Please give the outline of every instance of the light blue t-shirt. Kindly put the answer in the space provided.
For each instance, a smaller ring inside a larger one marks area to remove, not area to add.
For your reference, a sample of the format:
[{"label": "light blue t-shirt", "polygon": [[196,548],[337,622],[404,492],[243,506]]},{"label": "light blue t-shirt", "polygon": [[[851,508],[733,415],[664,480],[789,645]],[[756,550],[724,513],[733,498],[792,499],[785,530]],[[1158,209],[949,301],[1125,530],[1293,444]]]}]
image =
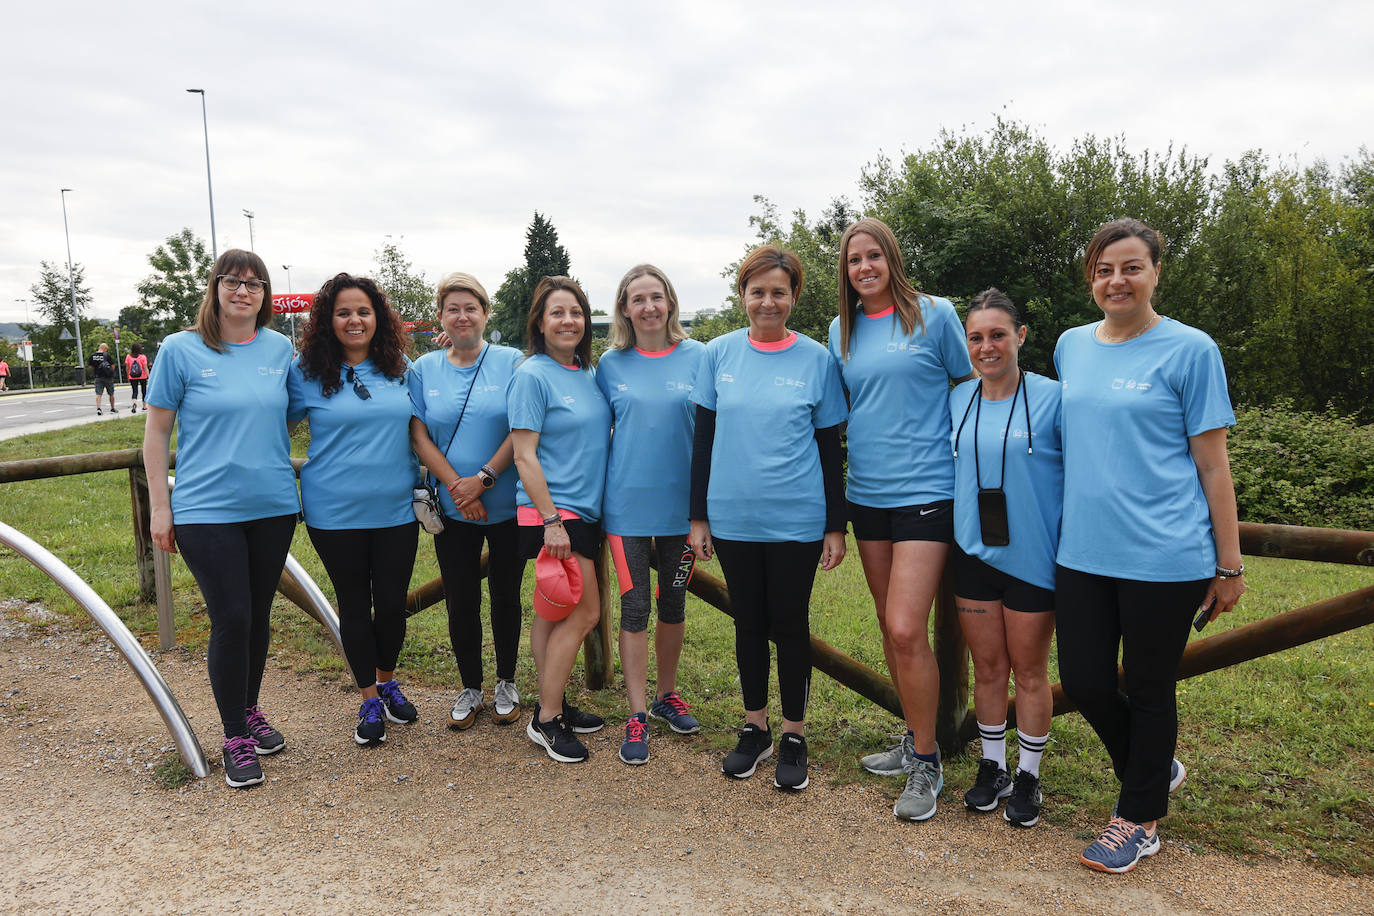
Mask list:
[{"label": "light blue t-shirt", "polygon": [[412,490],[419,472],[409,439],[410,404],[404,378],[387,378],[369,358],[353,368],[355,374],[371,395],[366,401],[356,394],[343,368],[339,371],[344,385],[329,398],[322,394],[322,379],[305,379],[298,359],[293,361],[288,379],[290,402],[289,420],[309,419],[311,437],[306,462],[300,471],[301,493],[307,525],[316,529],[335,530],[387,528],[415,521],[411,506]]},{"label": "light blue t-shirt", "polygon": [[1136,339],[1114,344],[1099,343],[1094,334],[1097,323],[1068,330],[1058,340],[1054,359],[1062,384],[1062,418],[1065,471],[1064,511],[1057,563],[1079,571],[1138,581],[1190,581],[1213,577],[1216,568],[1215,544],[1208,507],[1189,448],[1189,437],[1235,424],[1218,346],[1204,332],[1164,317],[1157,326]]},{"label": "light blue t-shirt", "polygon": [[954,471],[950,448],[949,382],[973,373],[966,340],[954,306],[945,298],[923,296],[919,299],[925,331],[918,326],[905,336],[895,310],[871,318],[858,308],[847,362],[841,359],[839,317],[830,323],[829,346],[849,396],[847,499],[857,504],[874,508],[891,508],[925,504],[954,497]]},{"label": "light blue t-shirt", "polygon": [[251,341],[240,344],[225,343],[222,354],[206,346],[195,331],[176,332],[164,339],[151,373],[145,403],[177,412],[176,485],[170,498],[174,524],[221,524],[298,514],[300,507],[286,426],[288,403],[287,378],[293,352],[289,338],[262,327]]},{"label": "light blue t-shirt", "polygon": [[614,425],[603,508],[604,528],[610,534],[644,537],[688,532],[690,469],[695,410],[690,398],[699,363],[705,351],[705,344],[687,338],[661,354],[651,354],[635,349],[605,351],[597,365],[596,382],[611,407]]},{"label": "light blue t-shirt", "polygon": [[[956,476],[954,506],[956,543],[966,552],[1004,573],[1041,588],[1053,590],[1063,495],[1063,454],[1061,446],[1060,387],[1056,381],[1028,372],[1024,379],[1024,390],[1012,398],[971,404],[979,381],[967,380],[952,391],[949,400],[954,429],[950,437],[954,447]],[[979,470],[983,489],[1002,486],[1006,495],[1009,545],[994,548],[983,543],[978,508]],[[1005,434],[1005,478],[1003,474],[1003,447]],[[1029,403],[1029,425],[1025,411]],[[975,462],[975,424],[977,449]]]},{"label": "light blue t-shirt", "polygon": [[692,394],[692,402],[717,412],[708,491],[708,519],[713,537],[752,542],[815,542],[824,537],[826,517],[824,486],[815,432],[844,422],[847,411],[835,363],[822,345],[800,334],[783,350],[760,349],[749,340],[747,327],[709,341]]},{"label": "light blue t-shirt", "polygon": [[[441,450],[449,447],[445,457],[460,476],[471,477],[489,462],[509,434],[506,398],[507,387],[523,354],[513,348],[487,343],[478,358],[482,364],[463,368],[452,365],[443,349],[425,354],[416,361],[408,376],[412,414],[424,423],[435,446]],[[468,522],[474,524],[493,524],[514,518],[517,475],[513,462],[480,497],[487,514],[486,522]],[[438,486],[442,511],[453,519],[463,518],[446,487]],[[461,413],[461,429],[454,433]]]},{"label": "light blue t-shirt", "polygon": [[[567,368],[544,354],[533,354],[516,368],[506,396],[510,428],[533,430],[540,434],[536,454],[555,507],[573,512],[585,521],[600,521],[610,442],[611,411],[595,380],[593,370]],[[517,483],[516,502],[521,506],[533,506],[521,480]]]}]

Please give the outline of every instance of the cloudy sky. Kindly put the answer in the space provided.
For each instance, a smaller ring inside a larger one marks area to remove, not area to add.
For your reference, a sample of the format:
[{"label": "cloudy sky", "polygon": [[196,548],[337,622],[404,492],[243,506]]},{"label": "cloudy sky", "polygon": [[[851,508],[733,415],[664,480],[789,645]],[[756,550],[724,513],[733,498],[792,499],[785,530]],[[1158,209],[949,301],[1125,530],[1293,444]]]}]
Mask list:
[{"label": "cloudy sky", "polygon": [[901,3],[420,3],[139,3],[135,7],[56,0],[7,8],[0,85],[7,126],[0,147],[0,321],[20,320],[41,259],[66,263],[60,188],[67,186],[72,256],[86,268],[98,316],[134,303],[149,251],[183,226],[210,235],[200,99],[185,89],[205,88],[219,248],[250,244],[245,209],[255,212],[254,236],[279,288],[312,289],[338,270],[367,273],[378,246],[390,235],[431,281],[451,269],[472,271],[494,292],[507,270],[521,263],[525,229],[536,209],[552,219],[595,305],[605,307],[626,267],[648,259],[670,273],[688,310],[719,305],[727,289],[719,271],[748,245],[754,194],[815,214],[837,194],[860,203],[856,182],[865,162],[930,147],[941,128],[985,130],[999,114],[1029,124],[1061,148],[1085,133],[1122,137],[1133,151],[1161,150],[1172,142],[1220,163],[1254,147],[1291,163],[1341,159],[1374,142],[1374,6],[1366,2],[1102,2],[943,4]]}]

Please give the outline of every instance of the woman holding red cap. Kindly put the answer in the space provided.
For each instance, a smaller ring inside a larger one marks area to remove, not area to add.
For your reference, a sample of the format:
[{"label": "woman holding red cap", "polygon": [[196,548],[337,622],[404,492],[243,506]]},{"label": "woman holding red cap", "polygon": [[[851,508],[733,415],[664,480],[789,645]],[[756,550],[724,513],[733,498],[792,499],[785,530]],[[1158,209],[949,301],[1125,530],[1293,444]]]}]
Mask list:
[{"label": "woman holding red cap", "polygon": [[[548,559],[537,563],[536,615],[531,628],[531,647],[538,673],[539,699],[526,734],[556,762],[582,762],[589,754],[574,733],[595,732],[604,726],[603,718],[577,709],[565,700],[566,685],[580,645],[600,617],[600,601],[592,560],[601,546],[600,516],[610,438],[611,413],[590,369],[591,311],[586,295],[575,281],[561,277],[544,277],[536,288],[527,323],[527,357],[515,371],[506,398],[519,483],[516,497],[521,553],[528,558],[543,553],[564,568],[550,570]],[[566,585],[565,597],[576,601],[560,619],[553,619],[565,609],[556,600]],[[580,589],[572,585],[580,575]]]}]

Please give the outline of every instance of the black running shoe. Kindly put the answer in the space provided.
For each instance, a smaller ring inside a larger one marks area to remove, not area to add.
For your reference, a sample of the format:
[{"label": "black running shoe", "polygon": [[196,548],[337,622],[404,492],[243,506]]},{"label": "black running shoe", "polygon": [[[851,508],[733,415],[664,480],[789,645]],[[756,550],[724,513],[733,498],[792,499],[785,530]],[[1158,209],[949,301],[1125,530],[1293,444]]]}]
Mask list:
[{"label": "black running shoe", "polygon": [[366,698],[360,707],[358,726],[355,730],[354,740],[360,746],[366,746],[375,745],[386,741],[385,727],[386,723],[383,702],[378,698]]},{"label": "black running shoe", "polygon": [[265,778],[251,738],[244,736],[225,739],[223,746],[223,764],[226,782],[231,788],[242,788],[262,783]]},{"label": "black running shoe", "polygon": [[1012,777],[992,759],[982,758],[979,762],[978,773],[974,785],[964,796],[965,805],[970,810],[989,812],[995,810],[1001,800],[1011,794],[1013,790]]},{"label": "black running shoe", "polygon": [[1037,824],[1040,818],[1042,796],[1039,777],[1019,768],[1015,775],[1012,790],[1004,809],[1004,818],[1010,825],[1029,828]]},{"label": "black running shoe", "polygon": [[744,779],[753,775],[759,762],[771,756],[773,747],[770,730],[748,723],[742,730],[736,748],[727,755],[722,764],[722,770],[725,775],[738,779]]},{"label": "black running shoe", "polygon": [[260,756],[275,754],[283,749],[285,745],[284,736],[268,723],[259,705],[255,705],[246,709],[246,720],[250,738],[253,743],[256,753]]},{"label": "black running shoe", "polygon": [[573,732],[580,733],[591,733],[601,730],[605,724],[604,718],[598,715],[580,709],[572,705],[564,697],[562,717],[570,726]]},{"label": "black running shoe", "polygon": [[410,724],[419,719],[417,708],[402,694],[397,680],[393,679],[387,682],[377,684],[377,688],[384,707],[384,713],[387,719],[398,724]]},{"label": "black running shoe", "polygon": [[779,759],[776,767],[774,783],[776,788],[800,791],[806,788],[809,783],[807,749],[804,737],[794,733],[785,732],[779,742]]},{"label": "black running shoe", "polygon": [[550,758],[563,763],[575,763],[585,761],[589,755],[587,749],[575,736],[562,716],[556,716],[548,722],[540,722],[536,713],[527,726],[527,736],[536,744],[544,749]]}]

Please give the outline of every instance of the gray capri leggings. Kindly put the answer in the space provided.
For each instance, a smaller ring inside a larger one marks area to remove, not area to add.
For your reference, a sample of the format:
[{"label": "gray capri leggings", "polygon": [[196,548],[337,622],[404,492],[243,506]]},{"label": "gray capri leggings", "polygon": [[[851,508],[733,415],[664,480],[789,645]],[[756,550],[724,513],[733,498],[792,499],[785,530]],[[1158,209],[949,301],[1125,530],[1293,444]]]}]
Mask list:
[{"label": "gray capri leggings", "polygon": [[621,630],[632,633],[643,632],[647,629],[650,612],[649,575],[652,543],[656,543],[658,558],[658,611],[660,623],[679,624],[685,622],[685,595],[694,567],[694,557],[684,535],[649,537],[607,535],[621,591]]}]

